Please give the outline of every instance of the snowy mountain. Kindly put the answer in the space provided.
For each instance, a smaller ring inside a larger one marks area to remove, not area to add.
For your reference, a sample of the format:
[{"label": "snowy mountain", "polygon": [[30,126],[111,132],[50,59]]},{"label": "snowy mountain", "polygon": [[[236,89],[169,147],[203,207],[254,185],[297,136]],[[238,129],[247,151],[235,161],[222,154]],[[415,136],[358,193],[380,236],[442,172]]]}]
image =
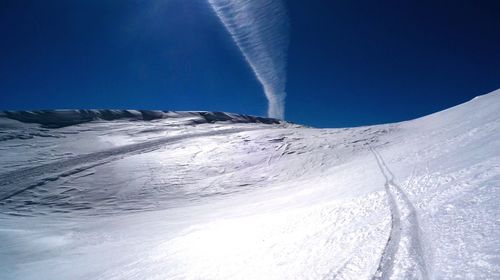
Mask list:
[{"label": "snowy mountain", "polygon": [[98,110],[73,110],[0,113],[0,261],[1,279],[500,279],[500,89],[458,106],[415,120],[393,124],[341,129],[313,129],[276,120],[224,113]]}]

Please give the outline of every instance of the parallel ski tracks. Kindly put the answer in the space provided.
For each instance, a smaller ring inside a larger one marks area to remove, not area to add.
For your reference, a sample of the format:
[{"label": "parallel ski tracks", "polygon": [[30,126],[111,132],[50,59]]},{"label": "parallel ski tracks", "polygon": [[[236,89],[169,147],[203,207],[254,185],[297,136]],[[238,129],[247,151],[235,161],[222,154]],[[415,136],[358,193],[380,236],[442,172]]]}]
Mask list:
[{"label": "parallel ski tracks", "polygon": [[371,149],[379,167],[381,172],[385,178],[385,188],[391,212],[391,226],[390,235],[379,263],[378,269],[372,279],[377,280],[394,279],[429,279],[420,237],[420,229],[416,210],[414,206],[400,186],[395,181],[395,176],[387,166],[383,158],[375,149]]}]

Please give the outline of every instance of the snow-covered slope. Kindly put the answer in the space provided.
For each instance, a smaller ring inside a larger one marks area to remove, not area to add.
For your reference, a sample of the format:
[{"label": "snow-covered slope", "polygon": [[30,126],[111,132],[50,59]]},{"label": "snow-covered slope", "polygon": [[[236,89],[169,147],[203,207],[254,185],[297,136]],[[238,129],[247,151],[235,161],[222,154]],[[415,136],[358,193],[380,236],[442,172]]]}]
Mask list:
[{"label": "snow-covered slope", "polygon": [[4,112],[0,114],[0,279],[500,279],[500,90],[453,108],[415,120],[394,124],[342,129],[313,129],[274,120],[225,113],[91,110],[68,111]]}]

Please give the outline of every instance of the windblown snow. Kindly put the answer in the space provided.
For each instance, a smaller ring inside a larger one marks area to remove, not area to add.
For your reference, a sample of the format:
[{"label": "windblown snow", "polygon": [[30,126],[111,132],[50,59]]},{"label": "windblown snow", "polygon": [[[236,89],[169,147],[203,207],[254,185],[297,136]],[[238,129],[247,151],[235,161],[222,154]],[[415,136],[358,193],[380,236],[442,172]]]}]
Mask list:
[{"label": "windblown snow", "polygon": [[384,125],[336,129],[314,129],[276,120],[224,113],[96,110],[77,110],[17,112],[0,112],[0,279],[500,279],[500,94],[498,90],[450,109],[411,121]]}]

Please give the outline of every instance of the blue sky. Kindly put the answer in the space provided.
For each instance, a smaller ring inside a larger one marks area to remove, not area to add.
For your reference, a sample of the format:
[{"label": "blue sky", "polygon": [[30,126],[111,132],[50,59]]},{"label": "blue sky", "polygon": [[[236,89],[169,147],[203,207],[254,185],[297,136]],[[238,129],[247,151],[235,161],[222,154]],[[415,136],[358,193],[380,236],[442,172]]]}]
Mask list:
[{"label": "blue sky", "polygon": [[[59,0],[37,1],[0,1],[0,109],[103,108],[224,111],[258,115],[266,115],[267,104],[260,85],[228,34],[205,0],[177,0],[157,1],[135,0]],[[288,51],[286,118],[293,122],[320,127],[341,127],[400,121],[425,115],[466,101],[475,96],[500,88],[500,1],[349,1],[285,0],[290,17],[290,46]]]}]

